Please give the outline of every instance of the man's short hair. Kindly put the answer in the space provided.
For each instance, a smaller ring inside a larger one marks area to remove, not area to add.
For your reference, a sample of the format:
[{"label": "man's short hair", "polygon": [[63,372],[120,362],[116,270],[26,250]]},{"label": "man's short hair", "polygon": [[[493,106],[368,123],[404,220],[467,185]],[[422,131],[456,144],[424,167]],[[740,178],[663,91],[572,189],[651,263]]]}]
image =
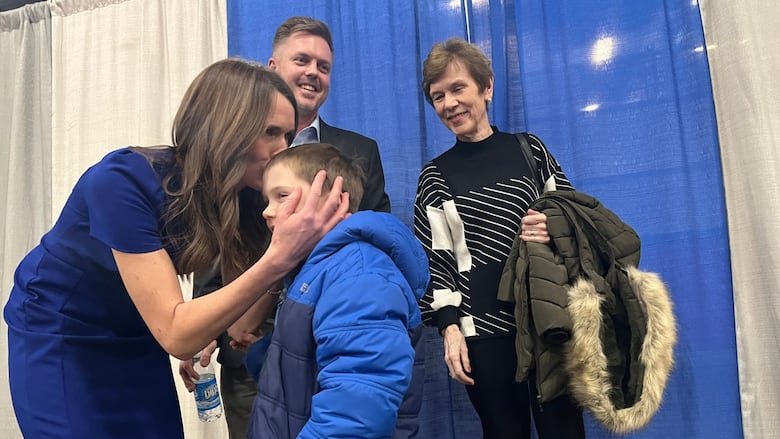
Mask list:
[{"label": "man's short hair", "polygon": [[275,33],[273,41],[273,50],[275,51],[277,47],[293,34],[297,32],[303,32],[318,36],[324,39],[333,53],[333,47],[332,36],[329,28],[324,22],[310,17],[300,16],[295,16],[288,19],[279,26]]}]

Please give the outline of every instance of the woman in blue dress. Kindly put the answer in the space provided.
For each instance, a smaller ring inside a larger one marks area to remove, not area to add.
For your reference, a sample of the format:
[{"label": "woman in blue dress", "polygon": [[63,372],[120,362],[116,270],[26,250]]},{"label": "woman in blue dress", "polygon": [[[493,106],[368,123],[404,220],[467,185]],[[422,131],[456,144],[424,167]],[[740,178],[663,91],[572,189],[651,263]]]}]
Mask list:
[{"label": "woman in blue dress", "polygon": [[[272,238],[261,217],[262,203],[260,194],[265,163],[277,152],[286,149],[296,129],[297,115],[295,100],[287,85],[274,73],[257,64],[229,58],[207,67],[188,88],[172,126],[173,146],[147,148],[131,147],[112,151],[80,177],[54,226],[19,264],[4,315],[8,328],[9,372],[12,401],[23,435],[29,438],[182,438],[184,433],[168,354],[187,360],[222,333],[248,309],[267,305],[267,293],[313,249],[314,244],[346,214],[349,196],[341,193],[341,178],[331,190],[326,203],[319,205],[323,173],[318,174],[309,196],[303,201],[299,190],[292,196]],[[221,265],[226,286],[214,293],[185,303],[176,274],[203,271]]]}]

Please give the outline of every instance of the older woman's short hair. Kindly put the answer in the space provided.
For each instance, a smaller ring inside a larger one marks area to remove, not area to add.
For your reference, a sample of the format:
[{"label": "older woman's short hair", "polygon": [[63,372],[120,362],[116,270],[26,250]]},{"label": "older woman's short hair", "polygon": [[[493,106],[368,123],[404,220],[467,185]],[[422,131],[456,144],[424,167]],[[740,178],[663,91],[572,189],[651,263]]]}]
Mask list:
[{"label": "older woman's short hair", "polygon": [[432,105],[430,90],[431,84],[441,78],[449,65],[454,62],[459,62],[465,67],[478,86],[480,92],[484,91],[489,85],[494,76],[489,58],[476,46],[460,38],[453,37],[442,43],[435,44],[432,48],[423,64],[423,79],[422,86],[426,100]]}]

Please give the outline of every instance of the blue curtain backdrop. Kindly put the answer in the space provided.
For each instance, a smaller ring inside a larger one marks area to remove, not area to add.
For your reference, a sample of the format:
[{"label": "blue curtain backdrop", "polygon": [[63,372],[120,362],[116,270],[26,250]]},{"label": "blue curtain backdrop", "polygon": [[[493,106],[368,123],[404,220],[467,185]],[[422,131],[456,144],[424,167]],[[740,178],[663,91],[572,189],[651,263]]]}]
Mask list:
[{"label": "blue curtain backdrop", "polygon": [[[642,269],[659,273],[672,291],[681,337],[676,353],[677,364],[667,388],[663,407],[646,429],[627,437],[648,438],[742,438],[729,254],[722,180],[712,96],[699,8],[695,1],[575,1],[516,0],[490,1],[381,0],[370,2],[310,0],[228,0],[229,54],[266,62],[270,54],[274,28],[291,15],[308,15],[328,22],[334,35],[335,55],[331,92],[321,114],[329,123],[366,134],[379,142],[394,214],[410,225],[417,174],[422,165],[451,146],[454,140],[426,103],[420,90],[421,64],[433,43],[455,36],[466,38],[483,48],[494,64],[496,95],[491,110],[491,122],[508,131],[528,130],[542,137],[578,189],[596,196],[638,231],[643,241]],[[449,381],[443,364],[440,338],[430,332],[422,438],[479,438],[478,423],[461,387]],[[612,437],[588,417],[588,437]]]}]

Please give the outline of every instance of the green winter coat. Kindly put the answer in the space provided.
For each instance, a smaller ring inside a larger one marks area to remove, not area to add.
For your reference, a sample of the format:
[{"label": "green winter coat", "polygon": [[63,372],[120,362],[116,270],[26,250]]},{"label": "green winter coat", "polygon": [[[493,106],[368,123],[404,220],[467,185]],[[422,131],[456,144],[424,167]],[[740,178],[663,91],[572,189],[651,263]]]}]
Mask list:
[{"label": "green winter coat", "polygon": [[498,294],[498,299],[515,303],[517,369],[515,380],[522,383],[533,372],[536,378],[540,404],[569,392],[582,407],[591,411],[595,418],[612,431],[622,434],[645,426],[658,409],[673,362],[673,349],[676,342],[676,325],[668,292],[658,276],[636,269],[640,256],[640,238],[634,230],[592,196],[576,191],[554,191],[545,193],[529,207],[546,215],[551,244],[529,243],[516,239],[503,272]]}]

